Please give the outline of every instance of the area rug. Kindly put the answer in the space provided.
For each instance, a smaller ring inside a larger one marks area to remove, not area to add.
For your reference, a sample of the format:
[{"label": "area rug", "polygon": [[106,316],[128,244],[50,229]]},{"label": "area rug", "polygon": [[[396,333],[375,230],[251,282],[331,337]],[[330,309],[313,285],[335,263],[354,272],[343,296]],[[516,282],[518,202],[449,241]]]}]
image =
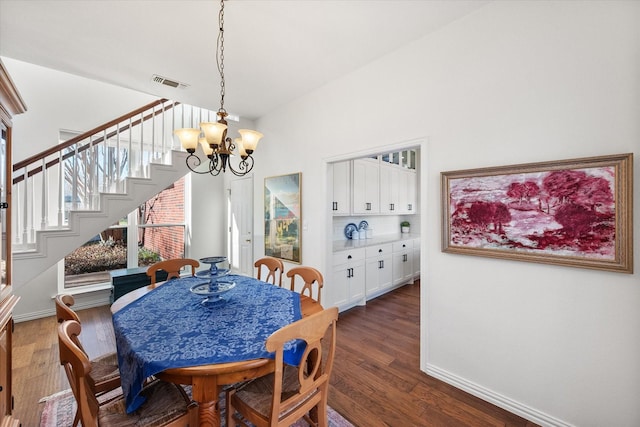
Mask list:
[{"label": "area rug", "polygon": [[[40,427],[71,427],[72,425],[76,409],[76,402],[70,389],[68,389],[40,399],[39,403],[44,403],[44,408],[41,416]],[[329,427],[354,427],[351,424],[332,408],[328,407]],[[221,426],[225,427],[224,410],[224,394],[220,395],[220,406],[222,414],[222,421]],[[294,424],[293,427],[307,427],[308,425],[305,421],[301,420]]]}]

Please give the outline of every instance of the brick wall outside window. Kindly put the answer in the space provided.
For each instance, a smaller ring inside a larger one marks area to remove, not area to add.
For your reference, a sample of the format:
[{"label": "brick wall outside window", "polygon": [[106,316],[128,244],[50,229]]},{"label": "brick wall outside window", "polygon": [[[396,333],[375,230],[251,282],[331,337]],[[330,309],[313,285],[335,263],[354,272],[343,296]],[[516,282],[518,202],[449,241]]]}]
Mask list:
[{"label": "brick wall outside window", "polygon": [[[185,220],[184,217],[184,178],[183,177],[172,186],[164,190],[155,197],[146,202],[144,216],[140,223],[151,224],[170,224],[174,223],[183,224]],[[144,247],[155,252],[159,253],[162,259],[179,258],[184,258],[184,226],[172,226],[170,227],[163,227],[143,228],[139,229],[139,241],[143,241],[143,232],[144,234]]]}]

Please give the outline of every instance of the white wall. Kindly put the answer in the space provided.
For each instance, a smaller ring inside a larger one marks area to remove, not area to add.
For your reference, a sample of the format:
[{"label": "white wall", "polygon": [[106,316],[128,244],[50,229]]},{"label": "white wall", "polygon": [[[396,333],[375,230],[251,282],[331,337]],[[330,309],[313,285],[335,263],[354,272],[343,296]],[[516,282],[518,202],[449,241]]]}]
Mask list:
[{"label": "white wall", "polygon": [[153,101],[157,98],[146,94],[84,78],[8,58],[2,56],[2,61],[5,65],[27,106],[25,114],[14,116],[13,151],[13,159],[15,163],[59,143],[59,130],[84,132]]},{"label": "white wall", "polygon": [[[258,156],[255,204],[260,207],[262,177],[302,171],[303,217],[307,225],[302,241],[302,263],[329,268],[327,236],[328,210],[326,204],[327,180],[324,159],[366,151],[379,146],[424,138],[422,149],[422,341],[423,369],[543,425],[610,426],[640,426],[640,306],[639,273],[633,275],[441,253],[440,248],[440,210],[439,175],[442,171],[631,152],[640,155],[640,2],[497,1],[441,30],[260,119],[257,128],[266,135]],[[256,214],[256,234],[262,229],[260,216]],[[635,167],[634,179],[639,182],[640,168]],[[636,197],[635,212],[639,212],[640,197]]]}]

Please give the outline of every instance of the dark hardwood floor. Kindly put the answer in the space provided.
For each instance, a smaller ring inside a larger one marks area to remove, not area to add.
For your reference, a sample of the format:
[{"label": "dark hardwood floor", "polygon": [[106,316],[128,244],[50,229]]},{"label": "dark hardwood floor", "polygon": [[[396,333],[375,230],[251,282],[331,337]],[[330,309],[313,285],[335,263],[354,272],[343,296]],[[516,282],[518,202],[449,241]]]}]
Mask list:
[{"label": "dark hardwood floor", "polygon": [[[338,343],[330,390],[329,404],[357,427],[462,426],[520,426],[533,427],[534,424],[427,375],[419,370],[419,298],[420,284],[415,282],[369,302],[366,307],[357,307],[341,313],[338,323]],[[55,317],[50,317],[16,324],[13,341],[15,416],[19,418],[23,427],[38,427],[43,404],[37,403],[40,398],[68,388],[66,377],[59,363]],[[109,307],[78,311],[83,323],[83,343],[92,358],[115,349]]]}]

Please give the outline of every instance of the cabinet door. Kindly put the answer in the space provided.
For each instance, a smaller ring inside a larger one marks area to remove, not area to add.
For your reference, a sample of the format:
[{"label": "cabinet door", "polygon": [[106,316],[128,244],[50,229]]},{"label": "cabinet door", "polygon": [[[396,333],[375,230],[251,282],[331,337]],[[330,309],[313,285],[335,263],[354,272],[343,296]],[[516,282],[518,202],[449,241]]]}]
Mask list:
[{"label": "cabinet door", "polygon": [[399,177],[397,181],[396,189],[398,196],[397,214],[412,214],[417,212],[415,210],[416,206],[416,175],[415,171],[407,169],[401,169],[399,172]]},{"label": "cabinet door", "polygon": [[377,160],[365,159],[353,160],[353,196],[352,194],[353,204],[352,209],[354,214],[375,214],[380,212],[379,205],[379,164]]},{"label": "cabinet door", "polygon": [[333,306],[343,307],[347,305],[349,297],[349,289],[348,276],[350,276],[350,272],[348,269],[347,264],[333,265],[332,281],[327,291]]},{"label": "cabinet door", "polygon": [[397,214],[401,213],[402,207],[400,194],[403,190],[401,187],[401,175],[403,171],[399,168],[393,165],[380,164],[380,175],[379,179],[380,183],[380,213]]},{"label": "cabinet door", "polygon": [[365,299],[366,279],[365,268],[364,261],[361,260],[353,263],[351,269],[351,276],[349,279],[349,303],[354,304],[363,304]]},{"label": "cabinet door", "polygon": [[380,244],[382,245],[366,247],[366,297],[369,299],[378,296],[391,287],[393,283],[393,273],[392,244]]},{"label": "cabinet door", "polygon": [[332,164],[332,179],[333,197],[331,211],[333,215],[346,215],[350,214],[351,208],[351,161],[341,162]]},{"label": "cabinet door", "polygon": [[378,270],[380,269],[377,257],[372,259],[367,259],[366,264],[366,295],[367,299],[378,295],[381,289],[381,286],[379,280],[379,275]]},{"label": "cabinet door", "polygon": [[11,388],[8,386],[10,378],[8,370],[10,365],[9,361],[10,354],[8,350],[10,342],[10,333],[9,324],[5,324],[3,328],[0,331],[0,407],[0,414],[4,415],[11,412],[7,410],[10,403],[11,396],[9,395]]},{"label": "cabinet door", "polygon": [[393,285],[399,285],[411,281],[414,273],[413,268],[413,240],[402,240],[394,243],[393,250]]}]

